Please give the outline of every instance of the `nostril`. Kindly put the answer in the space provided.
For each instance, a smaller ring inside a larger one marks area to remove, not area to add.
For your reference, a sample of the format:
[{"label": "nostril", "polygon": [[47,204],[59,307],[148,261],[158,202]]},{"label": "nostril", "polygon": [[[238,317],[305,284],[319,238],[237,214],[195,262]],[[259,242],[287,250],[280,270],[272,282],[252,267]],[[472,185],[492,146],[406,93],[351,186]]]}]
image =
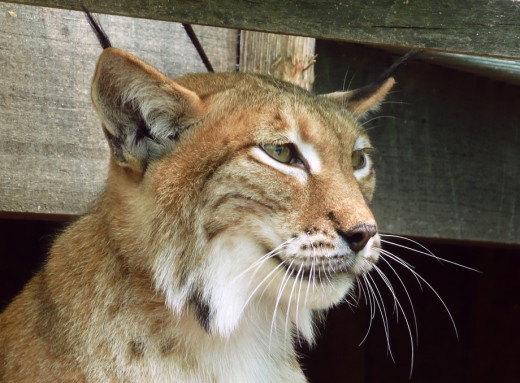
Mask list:
[{"label": "nostril", "polygon": [[349,246],[353,251],[357,252],[363,249],[371,237],[372,238],[377,232],[377,228],[373,225],[362,224],[355,227],[346,231],[347,232],[338,230],[338,234],[347,242]]}]

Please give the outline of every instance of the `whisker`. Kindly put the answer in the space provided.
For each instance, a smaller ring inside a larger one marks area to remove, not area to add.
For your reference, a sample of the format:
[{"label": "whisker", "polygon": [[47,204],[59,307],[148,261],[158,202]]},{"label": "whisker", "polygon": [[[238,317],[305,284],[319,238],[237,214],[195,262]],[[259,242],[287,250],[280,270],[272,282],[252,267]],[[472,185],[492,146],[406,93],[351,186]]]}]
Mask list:
[{"label": "whisker", "polygon": [[398,257],[388,251],[383,249],[379,249],[380,253],[388,257],[394,261],[410,271],[417,282],[421,290],[422,291],[423,291],[423,287],[421,282],[419,278],[414,274],[413,275],[414,267],[410,265],[410,264]]},{"label": "whisker", "polygon": [[[318,271],[318,278],[320,286],[323,292],[324,290],[325,292],[325,286],[324,288],[323,281],[321,275],[321,268],[318,267],[317,269]],[[316,254],[316,248],[312,242],[311,244],[312,249],[313,247],[313,261],[317,259]]]},{"label": "whisker", "polygon": [[262,263],[263,263],[268,259],[273,257],[279,254],[283,249],[285,247],[296,238],[291,238],[281,244],[274,249],[264,255],[258,259],[254,262],[248,267],[239,274],[232,279],[230,283],[232,283],[236,282],[236,280],[240,278],[248,272],[253,268],[258,266]]},{"label": "whisker", "polygon": [[[368,286],[367,288],[367,292],[366,294],[364,289],[362,290],[365,295],[365,301],[369,307],[370,315],[370,319],[368,328],[362,340],[358,345],[358,347],[362,345],[365,341],[369,335],[374,317],[374,313],[372,299],[369,295]],[[368,281],[366,279],[363,275],[363,279],[368,285]],[[359,281],[359,285],[361,288],[361,281]]]},{"label": "whisker", "polygon": [[358,307],[359,307],[359,305],[357,301],[355,296],[354,296],[353,292],[348,292],[343,301],[348,305],[352,312]]},{"label": "whisker", "polygon": [[380,116],[374,117],[360,124],[362,126],[364,126],[369,123],[375,120],[377,120],[383,118],[387,118],[398,119],[394,116],[387,115],[384,115]]},{"label": "whisker", "polygon": [[411,251],[431,257],[439,261],[448,263],[466,269],[479,273],[483,273],[476,269],[460,264],[456,262],[445,259],[434,254],[428,249],[424,246],[417,242],[409,238],[393,235],[380,235],[383,237],[389,237],[401,239],[409,241],[419,246],[427,251],[418,250],[404,245],[381,239],[381,242],[406,249]]},{"label": "whisker", "polygon": [[[279,268],[283,266],[282,262],[281,264],[280,262],[273,270],[269,272],[267,276],[262,279],[262,280],[252,292],[244,304],[241,310],[241,314],[250,301],[265,281],[273,275]],[[267,288],[269,284],[265,287]],[[273,278],[271,281],[272,282]]]},{"label": "whisker", "polygon": [[326,269],[325,268],[325,264],[322,264],[323,274],[324,272],[325,277],[327,280],[330,286],[331,283],[332,285],[332,283],[331,279],[330,279]]},{"label": "whisker", "polygon": [[[393,266],[383,257],[380,258],[388,265],[388,266],[392,271],[399,281],[404,290],[410,304],[411,309],[412,311],[414,322],[416,341],[417,346],[418,344],[418,338],[419,340],[418,331],[418,324],[416,315],[413,303],[410,294],[403,281]],[[384,250],[383,254],[387,252],[385,251]]]},{"label": "whisker", "polygon": [[380,105],[391,104],[408,105],[412,105],[412,103],[400,101],[385,101],[380,104]]},{"label": "whisker", "polygon": [[307,284],[307,286],[304,301],[304,306],[306,306],[307,305],[308,295],[311,283],[313,284],[313,289],[315,289],[314,274],[315,257],[314,259],[313,257],[310,269],[309,280]]},{"label": "whisker", "polygon": [[361,298],[361,296],[362,294],[366,305],[368,305],[367,298],[361,283],[361,281],[357,275],[356,278],[356,286],[358,286],[359,291],[357,300],[358,304]]},{"label": "whisker", "polygon": [[388,288],[393,298],[394,302],[394,306],[393,308],[395,316],[396,314],[396,318],[397,324],[399,321],[399,313],[397,303],[397,298],[394,290],[392,285],[390,281],[382,271],[381,269],[377,268],[377,266],[373,265],[374,268]]},{"label": "whisker", "polygon": [[424,250],[430,254],[435,257],[435,254],[425,246],[423,245],[419,242],[407,237],[391,234],[380,234],[381,237],[394,238],[409,241],[407,242],[411,242],[416,245],[420,247]]},{"label": "whisker", "polygon": [[[457,328],[453,317],[449,309],[444,301],[430,283],[414,270],[405,266],[410,272],[428,286],[430,290],[434,293],[440,302],[442,304],[450,319],[456,335],[456,338],[459,339],[459,336]],[[403,264],[399,262],[400,259],[394,255],[387,252],[386,252],[385,256],[387,256],[391,259],[402,265]]]},{"label": "whisker", "polygon": [[[348,108],[348,101],[346,97],[342,97],[342,101],[341,108],[344,110]],[[352,85],[352,83],[356,76],[355,72],[354,74],[350,79],[349,83],[346,90],[347,94],[350,90]],[[345,91],[345,81],[347,77],[348,71],[350,69],[350,65],[347,69],[347,72],[344,79],[343,87],[343,91]]]},{"label": "whisker", "polygon": [[[342,91],[346,91],[345,87],[347,78],[348,76],[348,74],[350,67],[351,66],[347,67],[346,73],[345,73],[342,86]],[[350,87],[352,80],[351,78],[349,85],[349,87]],[[347,89],[348,91],[348,88]]]},{"label": "whisker", "polygon": [[281,283],[277,293],[277,297],[274,308],[271,326],[270,337],[271,338],[273,327],[275,324],[277,310],[285,288],[289,280],[292,273],[292,264],[294,263],[294,259],[288,266]]},{"label": "whisker", "polygon": [[[302,287],[304,279],[303,274],[302,274],[299,285],[298,294],[296,305],[296,325],[298,329],[299,327],[299,312],[301,293]],[[301,339],[298,331],[298,341],[301,347]],[[303,263],[300,268],[302,271],[303,269]]]},{"label": "whisker", "polygon": [[394,290],[389,280],[384,274],[380,268],[375,265],[372,265],[385,284],[393,296],[394,300],[397,304],[403,315],[408,331],[410,340],[411,350],[411,358],[410,373],[409,377],[411,378],[414,364],[415,351],[413,337],[411,327],[405,312],[400,302],[395,294]]},{"label": "whisker", "polygon": [[288,303],[286,315],[285,332],[287,335],[287,331],[289,319],[289,315],[292,301],[292,297],[301,272],[303,268],[303,264],[302,263],[295,277],[295,279],[293,283],[289,297],[289,301]]},{"label": "whisker", "polygon": [[[385,308],[383,299],[378,288],[370,274],[365,274],[365,276],[371,280],[372,284],[366,284],[372,292],[374,300],[378,307],[380,312],[387,342],[387,349],[388,353],[393,361],[395,362],[391,348],[390,341],[390,334],[389,330],[388,317],[386,312],[386,308]],[[379,297],[379,300],[376,298]]]}]

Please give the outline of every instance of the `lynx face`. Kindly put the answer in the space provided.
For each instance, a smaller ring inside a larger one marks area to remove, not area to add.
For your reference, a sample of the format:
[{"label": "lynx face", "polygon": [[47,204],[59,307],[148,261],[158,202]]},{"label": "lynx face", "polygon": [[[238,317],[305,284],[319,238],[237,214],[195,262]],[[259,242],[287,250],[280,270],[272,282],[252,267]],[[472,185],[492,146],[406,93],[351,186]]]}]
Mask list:
[{"label": "lynx face", "polygon": [[375,176],[370,154],[371,143],[355,118],[379,103],[394,83],[392,77],[363,92],[337,93],[323,97],[312,95],[299,88],[267,77],[241,74],[208,74],[192,75],[173,81],[127,53],[109,47],[102,55],[94,78],[92,96],[113,153],[108,190],[113,194],[115,223],[125,254],[132,254],[129,261],[152,271],[154,287],[165,296],[166,305],[175,313],[191,312],[208,333],[228,337],[242,321],[254,322],[257,315],[270,317],[274,326],[281,321],[292,322],[308,340],[312,341],[312,311],[328,308],[337,303],[350,291],[357,276],[370,270],[378,258],[379,237],[375,220],[367,204],[374,192]]}]

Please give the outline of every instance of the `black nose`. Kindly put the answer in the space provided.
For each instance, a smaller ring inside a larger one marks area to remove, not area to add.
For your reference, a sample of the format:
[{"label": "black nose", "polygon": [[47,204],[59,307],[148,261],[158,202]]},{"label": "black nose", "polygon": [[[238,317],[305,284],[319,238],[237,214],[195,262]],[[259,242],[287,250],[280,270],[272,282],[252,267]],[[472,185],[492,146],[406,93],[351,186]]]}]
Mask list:
[{"label": "black nose", "polygon": [[375,225],[361,224],[363,225],[358,225],[352,228],[347,231],[338,230],[338,234],[347,242],[349,246],[353,251],[357,252],[363,249],[367,243],[369,239],[373,237],[377,233],[377,229]]}]

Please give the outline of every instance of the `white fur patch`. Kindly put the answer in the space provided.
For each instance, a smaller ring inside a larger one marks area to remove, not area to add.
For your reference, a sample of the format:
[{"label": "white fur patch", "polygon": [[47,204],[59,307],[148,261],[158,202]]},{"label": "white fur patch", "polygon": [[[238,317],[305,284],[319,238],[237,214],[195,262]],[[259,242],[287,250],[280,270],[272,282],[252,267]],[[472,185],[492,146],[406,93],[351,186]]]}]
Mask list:
[{"label": "white fur patch", "polygon": [[316,151],[312,145],[304,142],[296,130],[294,130],[288,135],[294,145],[296,146],[299,152],[303,158],[301,159],[308,165],[310,174],[318,174],[321,170],[321,161]]},{"label": "white fur patch", "polygon": [[208,255],[208,271],[205,276],[208,280],[204,281],[209,291],[209,300],[211,308],[211,331],[227,339],[238,326],[241,320],[245,303],[250,293],[249,278],[236,278],[250,265],[248,261],[262,255],[262,250],[254,242],[242,237],[236,237],[224,235],[214,241],[214,244]]},{"label": "white fur patch", "polygon": [[364,248],[360,251],[358,255],[372,262],[372,263],[376,263],[379,258],[379,253],[377,249],[377,245],[378,247],[380,242],[380,237],[377,233],[374,237],[370,238]]},{"label": "white fur patch", "polygon": [[290,164],[285,164],[275,160],[264,151],[258,147],[252,148],[251,153],[255,158],[261,161],[285,174],[295,177],[302,183],[306,182],[309,173],[316,174],[322,170],[321,161],[317,152],[312,145],[304,142],[299,135],[296,130],[292,130],[288,136],[291,143],[294,144],[302,160],[308,168],[308,172],[304,169],[298,167]]},{"label": "white fur patch", "polygon": [[[154,281],[156,290],[161,291],[166,295],[166,304],[169,309],[176,314],[180,314],[184,309],[190,293],[190,283],[186,283],[184,286],[180,286],[175,279],[175,268],[171,265],[175,265],[176,259],[176,250],[171,248],[167,248],[157,255],[153,268]],[[190,277],[194,277],[191,274]]]}]

